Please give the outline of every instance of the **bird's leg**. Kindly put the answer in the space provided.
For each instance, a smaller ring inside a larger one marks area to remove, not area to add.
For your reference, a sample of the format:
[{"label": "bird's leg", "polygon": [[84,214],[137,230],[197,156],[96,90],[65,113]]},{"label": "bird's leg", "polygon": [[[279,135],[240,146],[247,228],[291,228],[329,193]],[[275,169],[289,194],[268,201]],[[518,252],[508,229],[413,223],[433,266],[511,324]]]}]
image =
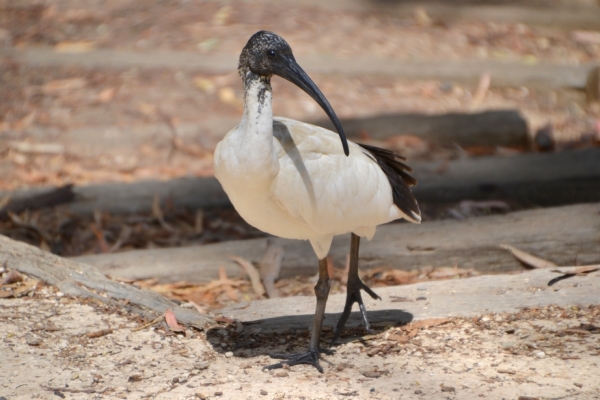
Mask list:
[{"label": "bird's leg", "polygon": [[354,303],[358,303],[365,327],[367,331],[372,330],[366,314],[366,310],[360,291],[362,289],[366,291],[372,298],[381,300],[381,297],[379,296],[365,284],[361,280],[358,273],[358,257],[359,253],[360,237],[352,233],[351,236],[350,262],[347,285],[347,295],[344,310],[338,322],[334,332],[334,336],[331,342],[332,345],[337,340],[349,317]]},{"label": "bird's leg", "polygon": [[319,363],[319,355],[322,350],[320,347],[320,339],[325,310],[331,284],[328,272],[326,259],[319,260],[319,280],[314,288],[317,301],[316,309],[313,321],[313,325],[310,334],[310,340],[308,352],[299,354],[272,354],[271,357],[278,358],[287,360],[271,365],[267,366],[263,369],[273,369],[282,368],[284,364],[291,366],[299,364],[309,364],[315,367],[321,374],[323,370]]}]

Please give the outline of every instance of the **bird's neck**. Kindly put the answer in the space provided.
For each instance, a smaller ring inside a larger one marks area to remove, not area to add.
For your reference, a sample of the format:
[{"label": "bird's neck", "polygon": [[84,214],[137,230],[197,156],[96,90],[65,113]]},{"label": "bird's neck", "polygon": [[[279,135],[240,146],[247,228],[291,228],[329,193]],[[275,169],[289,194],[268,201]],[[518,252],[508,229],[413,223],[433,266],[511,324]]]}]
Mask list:
[{"label": "bird's neck", "polygon": [[246,132],[250,134],[260,136],[252,139],[268,139],[270,142],[272,135],[273,116],[272,107],[272,91],[269,78],[256,75],[248,71],[243,78],[245,91],[244,102],[244,112],[241,123],[244,127]]},{"label": "bird's neck", "polygon": [[257,76],[250,72],[245,76],[243,76],[245,93],[244,102],[244,113],[241,121],[231,137],[236,148],[235,156],[237,169],[245,176],[252,176],[253,185],[269,184],[278,170],[278,156],[275,151],[273,139],[272,91],[268,78]]}]

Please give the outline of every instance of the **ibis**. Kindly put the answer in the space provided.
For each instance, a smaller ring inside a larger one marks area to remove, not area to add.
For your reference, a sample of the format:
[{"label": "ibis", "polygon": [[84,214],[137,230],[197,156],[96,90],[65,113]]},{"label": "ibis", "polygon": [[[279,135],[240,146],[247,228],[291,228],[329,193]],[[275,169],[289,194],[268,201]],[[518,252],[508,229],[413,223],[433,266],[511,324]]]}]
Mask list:
[{"label": "ibis", "polygon": [[[315,287],[316,308],[307,352],[297,354],[276,354],[271,356],[284,360],[264,368],[271,369],[300,364],[309,364],[324,372],[319,363],[320,353],[329,351],[320,347],[321,330],[330,287],[326,258],[334,236],[351,232],[350,263],[345,307],[334,332],[333,343],[337,340],[350,314],[354,303],[358,303],[365,327],[370,328],[361,294],[361,289],[374,298],[379,298],[358,276],[358,261],[360,238],[372,239],[378,225],[402,218],[418,224],[421,218],[418,204],[410,189],[416,182],[403,158],[388,150],[347,141],[340,121],[326,98],[296,61],[291,48],[283,38],[269,31],[260,31],[251,36],[240,55],[238,69],[244,88],[244,111],[240,124],[231,130],[217,146],[214,155],[214,172],[235,208],[248,223],[260,230],[279,237],[309,241],[319,261],[318,281]],[[335,126],[337,133],[317,126],[282,117],[273,117],[272,107],[273,95],[270,81],[275,74],[298,86],[320,105]]]}]

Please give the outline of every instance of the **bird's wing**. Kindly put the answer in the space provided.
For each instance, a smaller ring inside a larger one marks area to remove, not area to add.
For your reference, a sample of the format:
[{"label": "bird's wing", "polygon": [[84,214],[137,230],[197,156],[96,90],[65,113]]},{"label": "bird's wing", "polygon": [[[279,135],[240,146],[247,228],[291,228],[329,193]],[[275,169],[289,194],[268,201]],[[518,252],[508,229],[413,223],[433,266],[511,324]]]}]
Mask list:
[{"label": "bird's wing", "polygon": [[279,147],[279,158],[280,170],[271,188],[272,199],[294,219],[305,222],[315,233],[335,235],[378,225],[390,221],[394,206],[391,186],[375,159],[357,144],[349,142],[350,155],[345,157],[339,135],[322,128],[283,118],[279,118],[274,121],[274,144]]}]

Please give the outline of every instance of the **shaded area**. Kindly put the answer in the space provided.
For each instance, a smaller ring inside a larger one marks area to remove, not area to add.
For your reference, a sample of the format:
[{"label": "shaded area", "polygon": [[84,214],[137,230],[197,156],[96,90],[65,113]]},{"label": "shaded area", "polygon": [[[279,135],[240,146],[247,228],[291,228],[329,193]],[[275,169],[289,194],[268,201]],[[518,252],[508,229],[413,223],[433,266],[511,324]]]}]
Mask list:
[{"label": "shaded area", "polygon": [[[207,330],[206,334],[208,342],[212,345],[213,349],[221,353],[232,350],[236,356],[245,356],[268,355],[274,352],[284,352],[304,350],[308,346],[309,330],[313,320],[313,315],[307,314],[283,316],[243,322],[242,330],[238,324],[229,325],[225,331],[222,327]],[[414,319],[414,315],[399,309],[388,309],[369,312],[369,320],[375,330],[408,324]],[[362,318],[359,312],[352,312],[337,343],[346,343],[348,339],[367,334],[362,323]],[[321,340],[324,347],[333,338],[333,328],[341,316],[341,313],[325,313]],[[335,351],[336,346],[331,347]]]},{"label": "shaded area", "polygon": [[[450,113],[437,115],[414,113],[401,113],[362,118],[342,119],[342,124],[348,137],[359,138],[365,135],[377,140],[383,140],[398,135],[414,135],[429,141],[441,143],[454,142],[462,146],[487,146],[528,147],[528,124],[518,110],[495,110],[473,113]],[[315,124],[334,131],[333,125],[327,120],[319,120]]]}]

